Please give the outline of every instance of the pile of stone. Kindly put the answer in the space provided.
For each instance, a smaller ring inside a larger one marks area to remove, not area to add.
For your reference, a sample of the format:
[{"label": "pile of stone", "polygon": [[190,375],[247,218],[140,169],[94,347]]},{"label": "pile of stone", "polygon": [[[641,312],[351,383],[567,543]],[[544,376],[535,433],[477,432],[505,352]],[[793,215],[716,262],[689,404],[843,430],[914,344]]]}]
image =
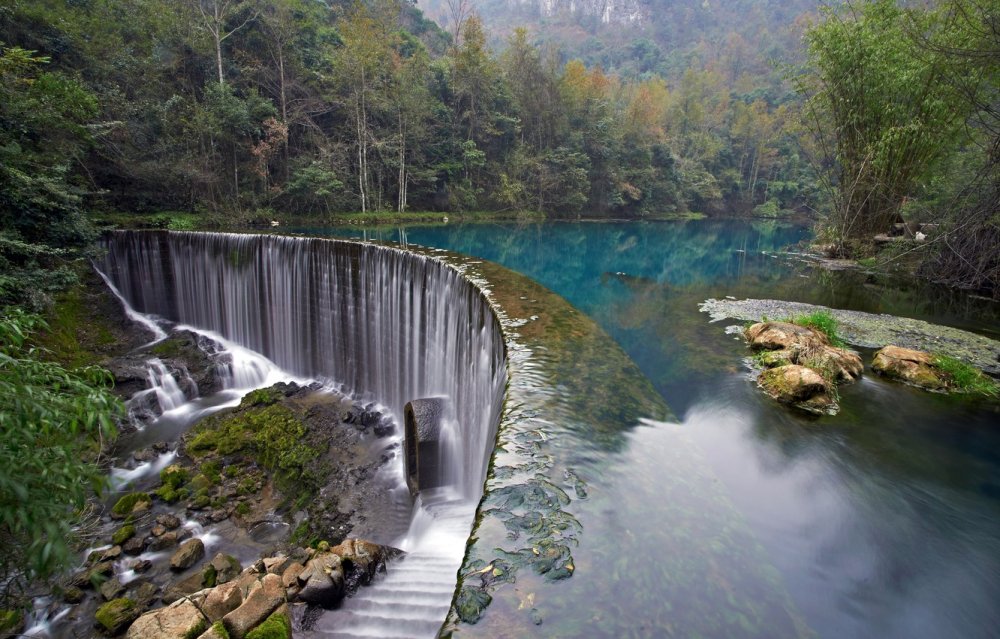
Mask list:
[{"label": "pile of stone", "polygon": [[[299,549],[287,554],[281,553],[260,560],[244,570],[235,558],[220,554],[191,575],[167,588],[161,600],[166,606],[141,614],[145,603],[129,597],[115,597],[99,608],[95,615],[98,627],[109,636],[124,634],[127,639],[255,639],[259,637],[291,637],[292,606],[334,607],[361,587],[369,584],[379,572],[385,572],[387,562],[401,555],[403,551],[361,540],[349,539],[334,548],[322,541],[316,549]],[[204,547],[198,539],[191,539],[180,546],[171,559],[171,569],[182,570],[193,565],[204,556]]]},{"label": "pile of stone", "polygon": [[787,322],[761,322],[747,328],[744,334],[751,348],[756,354],[755,359],[764,369],[757,378],[758,384],[765,392],[776,400],[816,414],[835,414],[839,409],[835,388],[837,383],[859,379],[864,369],[859,353],[831,345],[826,335],[816,329]]}]

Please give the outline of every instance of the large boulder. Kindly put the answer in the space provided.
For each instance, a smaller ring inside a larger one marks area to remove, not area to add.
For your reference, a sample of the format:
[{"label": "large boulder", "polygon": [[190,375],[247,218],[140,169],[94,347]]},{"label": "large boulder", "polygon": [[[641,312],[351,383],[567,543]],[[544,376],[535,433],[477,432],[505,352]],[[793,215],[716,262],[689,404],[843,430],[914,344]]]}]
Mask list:
[{"label": "large boulder", "polygon": [[831,384],[817,372],[807,367],[792,364],[764,370],[758,379],[759,386],[770,396],[780,402],[792,405],[812,413],[829,414],[837,410],[837,404],[831,393]]},{"label": "large boulder", "polygon": [[205,549],[204,544],[198,537],[184,542],[172,556],[170,560],[170,568],[177,571],[187,569],[193,565],[205,555]]},{"label": "large boulder", "polygon": [[166,607],[149,612],[138,618],[130,627],[126,635],[126,639],[187,639],[198,636],[208,628],[209,622],[194,603],[187,599],[182,599]]},{"label": "large boulder", "polygon": [[202,604],[202,611],[209,619],[213,623],[220,620],[226,615],[236,609],[243,603],[243,599],[240,589],[235,581],[231,581],[209,590]]},{"label": "large boulder", "polygon": [[298,599],[303,602],[324,607],[332,607],[339,603],[345,593],[345,581],[341,558],[338,554],[331,552],[322,552],[316,554],[306,565],[304,569],[296,578],[299,588]]},{"label": "large boulder", "polygon": [[390,559],[403,554],[402,550],[362,540],[348,539],[329,551],[341,557],[341,567],[344,575],[345,587],[347,594],[353,594],[360,586],[369,584],[376,574],[386,570],[386,562]]},{"label": "large boulder", "polygon": [[758,353],[757,361],[768,369],[792,364],[809,367],[831,380],[840,381],[849,381],[857,379],[862,375],[864,367],[859,353],[842,348],[831,346],[829,340],[825,334],[817,330],[787,322],[764,322],[751,325],[744,333],[752,351]]},{"label": "large boulder", "polygon": [[260,587],[254,589],[238,608],[225,615],[222,621],[231,639],[243,639],[247,633],[266,619],[286,601],[285,592],[278,575],[266,574],[260,582]]},{"label": "large boulder", "polygon": [[876,353],[871,368],[878,374],[895,379],[923,388],[933,390],[945,390],[948,386],[947,380],[936,367],[933,356],[926,352],[890,345],[883,348]]},{"label": "large boulder", "polygon": [[141,611],[133,600],[126,598],[118,598],[105,603],[96,610],[95,617],[100,629],[105,633],[112,636],[118,635],[128,627],[139,615]]}]

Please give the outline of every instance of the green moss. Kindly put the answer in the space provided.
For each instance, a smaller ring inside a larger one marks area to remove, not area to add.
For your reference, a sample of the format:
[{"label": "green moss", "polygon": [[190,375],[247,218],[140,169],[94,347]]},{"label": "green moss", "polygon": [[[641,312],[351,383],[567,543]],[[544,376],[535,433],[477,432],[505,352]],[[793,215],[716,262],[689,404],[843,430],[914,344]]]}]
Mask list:
[{"label": "green moss", "polygon": [[173,464],[161,471],[160,476],[161,481],[164,486],[168,486],[173,489],[177,489],[188,481],[188,471],[178,464]]},{"label": "green moss", "polygon": [[134,536],[136,532],[135,526],[131,524],[126,524],[117,530],[112,537],[112,543],[115,545],[120,545]]},{"label": "green moss", "polygon": [[201,474],[208,479],[209,482],[213,485],[217,485],[221,480],[221,463],[217,460],[213,460],[201,464],[200,469]]},{"label": "green moss", "polygon": [[210,563],[205,569],[203,573],[202,584],[203,588],[213,588],[217,583],[217,578],[218,576],[216,568]]},{"label": "green moss", "polygon": [[108,632],[112,634],[116,634],[120,631],[139,615],[139,611],[134,601],[127,598],[120,598],[111,600],[99,607],[95,613],[95,618],[100,625]]},{"label": "green moss", "polygon": [[261,406],[269,406],[278,402],[282,396],[280,392],[273,388],[263,388],[252,391],[244,396],[240,404],[241,408]]},{"label": "green moss", "polygon": [[1000,389],[996,382],[976,368],[962,361],[950,356],[941,354],[934,354],[934,365],[947,379],[950,388],[959,392],[984,395],[991,397],[1000,397]]},{"label": "green moss", "polygon": [[244,516],[250,513],[251,509],[249,505],[245,502],[241,502],[236,505],[235,512],[237,515]]},{"label": "green moss", "polygon": [[230,639],[230,636],[224,625],[221,621],[217,621],[211,626],[212,630],[216,635],[222,639]]},{"label": "green moss", "polygon": [[226,477],[230,478],[234,478],[239,475],[241,470],[240,466],[235,464],[231,464],[224,469],[224,473]]},{"label": "green moss", "polygon": [[824,334],[829,340],[831,345],[838,347],[843,347],[846,343],[837,335],[837,320],[827,311],[823,310],[789,319],[791,323],[812,328]]},{"label": "green moss", "polygon": [[208,629],[208,623],[203,617],[196,625],[192,627],[183,635],[183,639],[196,639]]},{"label": "green moss", "polygon": [[248,476],[241,480],[238,485],[238,494],[246,496],[246,495],[250,495],[256,492],[257,480],[252,476]]},{"label": "green moss", "polygon": [[285,614],[275,613],[270,616],[260,625],[252,630],[246,635],[246,639],[291,639],[291,628],[289,620]]},{"label": "green moss", "polygon": [[0,610],[0,632],[9,632],[13,631],[19,627],[23,620],[23,616],[19,611],[13,610]]},{"label": "green moss", "polygon": [[115,504],[112,509],[112,514],[122,517],[126,516],[134,511],[135,507],[142,502],[147,502],[151,503],[152,499],[147,493],[138,492],[128,494],[121,497]]}]

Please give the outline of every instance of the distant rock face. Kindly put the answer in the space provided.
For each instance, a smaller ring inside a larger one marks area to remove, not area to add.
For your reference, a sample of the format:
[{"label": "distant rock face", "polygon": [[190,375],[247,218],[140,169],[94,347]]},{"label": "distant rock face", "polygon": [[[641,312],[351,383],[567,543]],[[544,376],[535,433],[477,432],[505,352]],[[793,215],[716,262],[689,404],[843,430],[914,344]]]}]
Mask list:
[{"label": "distant rock face", "polygon": [[926,352],[889,345],[880,350],[875,354],[871,368],[878,374],[930,390],[945,390],[948,386],[947,380],[943,377],[935,365],[933,356]]}]

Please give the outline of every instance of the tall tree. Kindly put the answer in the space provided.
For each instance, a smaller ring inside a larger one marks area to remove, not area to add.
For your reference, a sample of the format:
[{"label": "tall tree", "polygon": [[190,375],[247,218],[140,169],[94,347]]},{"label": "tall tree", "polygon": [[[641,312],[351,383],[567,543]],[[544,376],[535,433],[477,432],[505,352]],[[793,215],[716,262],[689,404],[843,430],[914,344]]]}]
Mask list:
[{"label": "tall tree", "polygon": [[953,86],[948,83],[945,62],[938,56],[919,56],[906,29],[931,30],[934,17],[928,12],[917,9],[908,12],[891,0],[877,0],[870,2],[848,2],[842,9],[825,8],[822,21],[807,32],[810,61],[815,69],[804,84],[810,93],[813,128],[833,170],[832,180],[834,207],[829,221],[836,240],[843,242],[869,241],[874,234],[887,231],[899,215],[902,204],[957,139],[968,112]]}]

